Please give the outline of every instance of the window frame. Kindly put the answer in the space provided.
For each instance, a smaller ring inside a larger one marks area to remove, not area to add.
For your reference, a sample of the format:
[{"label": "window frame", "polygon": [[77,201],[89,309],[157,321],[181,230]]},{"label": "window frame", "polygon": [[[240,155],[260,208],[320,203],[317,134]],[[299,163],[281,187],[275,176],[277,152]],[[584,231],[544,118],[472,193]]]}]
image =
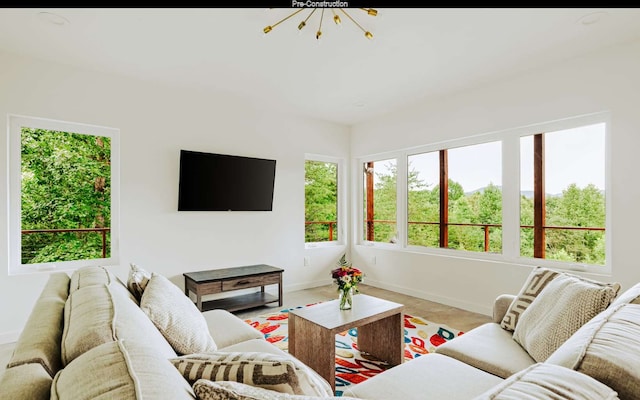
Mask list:
[{"label": "window frame", "polygon": [[[611,112],[604,111],[561,119],[488,133],[449,140],[383,153],[356,157],[356,166],[357,196],[354,196],[356,236],[355,245],[409,252],[511,263],[529,266],[544,266],[558,269],[600,274],[611,274],[612,238],[612,212],[613,196],[611,188]],[[520,138],[544,131],[550,132],[598,123],[604,123],[605,145],[604,153],[605,163],[605,264],[599,265],[526,257],[520,256]],[[491,253],[477,252],[447,248],[408,245],[407,185],[408,157],[412,155],[486,143],[497,141],[502,142],[502,253]],[[363,180],[362,166],[365,162],[385,160],[396,157],[398,174],[397,185],[397,214],[398,242],[394,244],[366,241],[363,234],[364,218]]]},{"label": "window frame", "polygon": [[[331,241],[309,242],[304,241],[305,249],[326,247],[345,246],[346,242],[345,237],[348,231],[345,226],[347,222],[347,202],[345,196],[347,188],[346,181],[346,176],[345,159],[336,157],[309,153],[305,153],[304,162],[309,161],[332,163],[337,164],[337,230],[338,236],[337,240]],[[303,238],[306,236],[303,229]],[[302,168],[306,173],[306,168]],[[306,205],[306,196],[304,204]],[[303,214],[306,215],[306,209]],[[306,223],[306,217],[302,217],[304,218]]]},{"label": "window frame", "polygon": [[357,184],[356,189],[357,196],[355,196],[357,203],[356,233],[355,236],[358,244],[389,249],[401,249],[406,242],[406,231],[398,228],[403,217],[406,222],[406,218],[407,211],[405,202],[400,200],[407,196],[401,197],[406,191],[406,184],[402,185],[398,184],[398,178],[396,181],[396,232],[397,241],[395,243],[372,241],[366,240],[364,229],[365,220],[363,207],[365,200],[364,192],[365,186],[363,169],[365,163],[385,161],[395,159],[398,176],[405,175],[407,170],[406,161],[403,165],[400,161],[403,152],[397,152],[383,153],[366,157],[362,157],[357,160],[357,165],[356,180]]},{"label": "window frame", "polygon": [[[71,271],[86,266],[118,265],[120,257],[119,239],[120,195],[120,147],[119,140],[120,130],[115,128],[72,122],[28,116],[9,114],[8,119],[8,146],[7,150],[8,168],[8,203],[7,207],[8,233],[8,275],[14,275],[29,274],[41,272],[48,272]],[[22,264],[21,259],[21,210],[21,143],[22,127],[68,132],[87,135],[109,137],[111,141],[110,157],[111,165],[111,188],[110,255],[106,258],[27,264]]]}]

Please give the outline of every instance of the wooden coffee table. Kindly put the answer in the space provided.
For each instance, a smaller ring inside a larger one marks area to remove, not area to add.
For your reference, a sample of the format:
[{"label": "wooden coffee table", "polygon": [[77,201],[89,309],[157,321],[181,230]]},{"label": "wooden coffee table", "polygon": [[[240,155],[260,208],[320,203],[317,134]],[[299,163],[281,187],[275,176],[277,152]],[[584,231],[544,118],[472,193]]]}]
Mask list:
[{"label": "wooden coffee table", "polygon": [[330,383],[335,393],[335,335],[352,328],[358,328],[357,340],[358,349],[394,366],[402,363],[404,359],[403,315],[404,305],[362,294],[358,294],[353,296],[353,306],[351,310],[339,310],[339,299],[299,309],[290,310],[288,320],[288,352],[317,372]]}]

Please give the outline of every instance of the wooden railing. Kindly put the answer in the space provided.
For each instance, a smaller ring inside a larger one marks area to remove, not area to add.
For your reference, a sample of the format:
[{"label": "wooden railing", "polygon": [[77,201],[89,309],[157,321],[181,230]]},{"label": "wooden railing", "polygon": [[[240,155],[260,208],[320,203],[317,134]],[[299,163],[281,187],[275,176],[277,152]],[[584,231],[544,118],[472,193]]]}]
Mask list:
[{"label": "wooden railing", "polygon": [[[502,228],[502,224],[493,224],[485,223],[487,224],[475,223],[454,223],[450,222],[445,225],[450,226],[482,227],[484,234],[484,251],[488,253],[490,248],[489,245],[489,228]],[[542,226],[543,230],[549,229],[564,230],[602,231],[606,231],[604,227],[587,227],[565,226]],[[396,221],[392,220],[373,220],[371,221],[365,221],[366,227],[372,226],[376,223],[381,223],[396,224]],[[440,222],[409,221],[408,224],[412,225],[434,225],[439,226]],[[533,229],[534,225],[520,225],[520,228],[526,228]]]},{"label": "wooden railing", "polygon": [[80,228],[76,229],[46,229],[24,230],[20,231],[24,235],[30,234],[65,233],[81,233],[100,232],[102,239],[102,258],[106,258],[107,252],[107,233],[110,232],[110,228]]},{"label": "wooden railing", "polygon": [[337,225],[337,221],[305,221],[305,226],[318,224],[323,225],[328,225],[329,227],[329,232],[328,237],[329,235],[329,241],[333,241],[334,235],[334,226]]}]

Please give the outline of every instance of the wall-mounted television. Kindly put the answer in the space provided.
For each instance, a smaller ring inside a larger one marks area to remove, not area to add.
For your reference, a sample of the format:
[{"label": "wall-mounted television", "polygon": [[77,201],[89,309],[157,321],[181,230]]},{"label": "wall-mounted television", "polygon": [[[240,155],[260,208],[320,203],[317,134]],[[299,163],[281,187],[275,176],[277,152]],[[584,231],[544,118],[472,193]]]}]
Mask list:
[{"label": "wall-mounted television", "polygon": [[249,157],[233,155],[181,150],[180,159],[178,211],[272,211],[276,165],[276,160]]}]

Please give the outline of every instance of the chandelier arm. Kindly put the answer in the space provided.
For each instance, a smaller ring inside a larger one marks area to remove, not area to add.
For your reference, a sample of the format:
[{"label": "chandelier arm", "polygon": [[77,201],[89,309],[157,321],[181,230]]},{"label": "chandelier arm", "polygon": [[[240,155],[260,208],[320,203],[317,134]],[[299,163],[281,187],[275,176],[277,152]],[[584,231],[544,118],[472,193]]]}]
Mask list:
[{"label": "chandelier arm", "polygon": [[302,8],[298,10],[289,15],[272,25],[271,24],[271,28],[274,28],[281,23],[294,16],[304,10],[304,8]]},{"label": "chandelier arm", "polygon": [[316,39],[319,40],[322,34],[321,28],[322,26],[324,13],[324,9],[323,7],[321,14],[319,26],[318,30],[316,34]]},{"label": "chandelier arm", "polygon": [[353,23],[367,35],[368,31],[367,31],[354,19],[342,8],[339,8],[339,10],[343,12]]}]

